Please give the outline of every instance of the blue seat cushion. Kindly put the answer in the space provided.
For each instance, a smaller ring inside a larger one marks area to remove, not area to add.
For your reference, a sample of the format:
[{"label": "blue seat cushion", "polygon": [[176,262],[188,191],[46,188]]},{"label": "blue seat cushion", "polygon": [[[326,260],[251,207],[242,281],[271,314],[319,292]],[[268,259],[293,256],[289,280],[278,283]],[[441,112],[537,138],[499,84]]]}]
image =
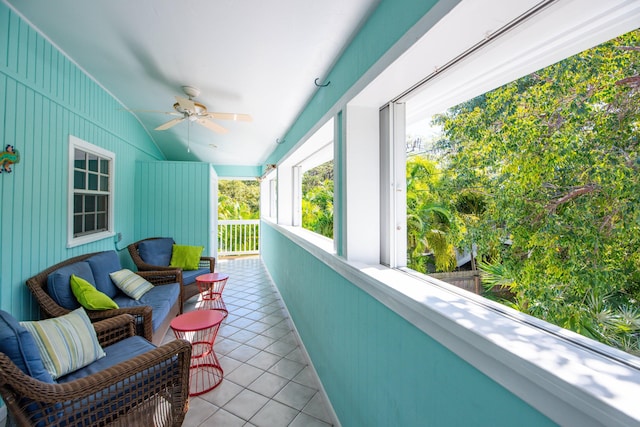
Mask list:
[{"label": "blue seat cushion", "polygon": [[172,238],[160,238],[156,239],[141,241],[138,245],[138,252],[142,259],[148,264],[160,266],[169,266],[171,259],[173,246],[174,242]]},{"label": "blue seat cushion", "polygon": [[123,269],[116,251],[111,251],[102,252],[86,260],[86,262],[90,265],[95,279],[96,288],[111,298],[118,294],[118,289],[111,280],[109,273]]},{"label": "blue seat cushion", "polygon": [[73,274],[87,281],[95,287],[96,283],[92,270],[88,262],[84,261],[80,261],[66,266],[56,270],[50,274],[47,279],[47,283],[48,293],[57,304],[67,309],[72,310],[81,307],[70,287],[70,277]]},{"label": "blue seat cushion", "polygon": [[152,306],[152,328],[154,333],[166,318],[172,308],[179,299],[180,293],[180,283],[167,284],[155,286],[143,295],[139,300],[135,300],[120,292],[114,299],[120,308],[143,306]]},{"label": "blue seat cushion", "polygon": [[183,285],[188,285],[193,283],[196,281],[196,277],[203,274],[211,273],[210,269],[208,268],[199,268],[201,269],[193,270],[182,270]]},{"label": "blue seat cushion", "polygon": [[105,348],[104,349],[106,356],[86,366],[68,374],[58,379],[58,383],[64,383],[85,377],[92,374],[97,373],[139,355],[156,348],[156,346],[139,336],[133,336],[120,341]]},{"label": "blue seat cushion", "polygon": [[[86,416],[90,411],[94,414],[91,419],[91,425],[100,423],[100,419],[113,414],[117,420],[119,409],[137,399],[142,393],[149,394],[149,383],[164,373],[157,371],[157,366],[153,366],[148,369],[133,373],[127,378],[95,394],[74,403],[73,407],[66,414],[60,413],[55,421],[62,426],[75,426],[79,416]],[[86,367],[82,368],[59,379],[60,382],[69,382],[96,373],[154,349],[155,346],[140,336],[133,336],[125,339],[109,346],[104,349],[107,356]],[[177,356],[171,358],[170,365],[164,365],[164,369],[177,369]]]},{"label": "blue seat cushion", "polygon": [[33,378],[46,383],[54,383],[51,375],[45,368],[37,346],[33,337],[30,332],[19,323],[13,316],[6,312],[0,310],[0,351],[9,357],[17,367],[25,373]]}]

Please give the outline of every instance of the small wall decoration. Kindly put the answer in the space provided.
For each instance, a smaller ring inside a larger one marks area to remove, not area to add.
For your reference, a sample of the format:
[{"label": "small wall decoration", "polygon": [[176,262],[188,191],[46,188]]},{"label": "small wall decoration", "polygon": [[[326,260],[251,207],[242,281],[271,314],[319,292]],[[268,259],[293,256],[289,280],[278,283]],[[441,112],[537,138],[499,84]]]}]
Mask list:
[{"label": "small wall decoration", "polygon": [[19,163],[20,159],[19,151],[15,150],[13,145],[7,144],[4,151],[0,153],[0,173],[4,172],[11,173],[12,171],[11,165]]}]

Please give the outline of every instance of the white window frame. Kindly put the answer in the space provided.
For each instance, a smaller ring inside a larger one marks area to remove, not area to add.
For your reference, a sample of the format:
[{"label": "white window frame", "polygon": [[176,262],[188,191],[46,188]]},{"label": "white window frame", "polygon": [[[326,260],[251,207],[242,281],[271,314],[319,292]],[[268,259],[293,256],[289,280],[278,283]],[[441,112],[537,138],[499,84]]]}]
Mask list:
[{"label": "white window frame", "polygon": [[[115,167],[116,155],[112,152],[83,140],[72,135],[69,135],[68,154],[68,202],[67,247],[70,248],[104,239],[114,237],[114,227],[115,175]],[[74,177],[75,167],[74,163],[76,150],[80,150],[86,153],[93,154],[109,161],[108,180],[108,186],[109,190],[106,192],[95,192],[95,194],[105,194],[108,196],[107,214],[107,230],[98,231],[78,236],[74,236],[74,196],[77,194],[87,194],[92,192],[88,190],[82,191],[74,188]]]},{"label": "white window frame", "polygon": [[[313,129],[303,143],[277,166],[277,193],[275,197],[270,195],[271,200],[276,199],[277,209],[277,221],[278,225],[292,226],[300,230],[303,235],[308,234],[313,241],[321,241],[322,247],[332,246],[332,240],[311,231],[302,228],[302,212],[301,208],[302,194],[302,179],[305,172],[334,158],[335,119],[331,118],[319,126]],[[334,219],[335,217],[335,199],[334,201]],[[325,240],[329,242],[328,246]]]}]

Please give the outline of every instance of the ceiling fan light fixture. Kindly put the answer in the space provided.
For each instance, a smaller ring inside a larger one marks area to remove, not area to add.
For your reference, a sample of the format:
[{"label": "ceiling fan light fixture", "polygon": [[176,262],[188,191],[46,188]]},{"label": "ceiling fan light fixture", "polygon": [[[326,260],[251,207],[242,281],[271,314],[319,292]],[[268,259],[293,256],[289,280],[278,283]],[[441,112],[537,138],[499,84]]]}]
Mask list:
[{"label": "ceiling fan light fixture", "polygon": [[186,113],[189,114],[203,115],[207,113],[207,109],[206,106],[198,102],[193,101],[193,103],[195,107],[195,111],[192,111],[186,110],[177,102],[173,104],[173,109],[182,114]]}]

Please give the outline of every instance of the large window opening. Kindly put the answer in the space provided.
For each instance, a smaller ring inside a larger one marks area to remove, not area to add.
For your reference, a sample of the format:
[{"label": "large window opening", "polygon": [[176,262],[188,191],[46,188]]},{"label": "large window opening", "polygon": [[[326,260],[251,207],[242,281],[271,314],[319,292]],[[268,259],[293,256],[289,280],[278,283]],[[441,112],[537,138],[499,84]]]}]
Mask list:
[{"label": "large window opening", "polygon": [[302,227],[329,238],[333,238],[334,189],[334,162],[331,160],[304,172],[302,179]]},{"label": "large window opening", "polygon": [[518,310],[628,352],[640,355],[640,143],[640,30],[635,30],[452,106],[435,104],[430,112],[422,100],[407,100],[406,147],[407,267],[499,301]]},{"label": "large window opening", "polygon": [[260,182],[256,180],[219,180],[218,185],[218,255],[228,256],[255,254],[259,253],[259,238],[260,232],[259,228],[260,208]]},{"label": "large window opening", "polygon": [[332,117],[311,133],[305,141],[290,156],[283,160],[277,165],[276,170],[265,175],[263,181],[263,194],[269,194],[271,211],[277,211],[277,221],[279,225],[291,226],[317,233],[318,237],[303,231],[301,235],[317,244],[329,247],[330,242],[326,238],[333,240],[334,234],[334,121]]}]

